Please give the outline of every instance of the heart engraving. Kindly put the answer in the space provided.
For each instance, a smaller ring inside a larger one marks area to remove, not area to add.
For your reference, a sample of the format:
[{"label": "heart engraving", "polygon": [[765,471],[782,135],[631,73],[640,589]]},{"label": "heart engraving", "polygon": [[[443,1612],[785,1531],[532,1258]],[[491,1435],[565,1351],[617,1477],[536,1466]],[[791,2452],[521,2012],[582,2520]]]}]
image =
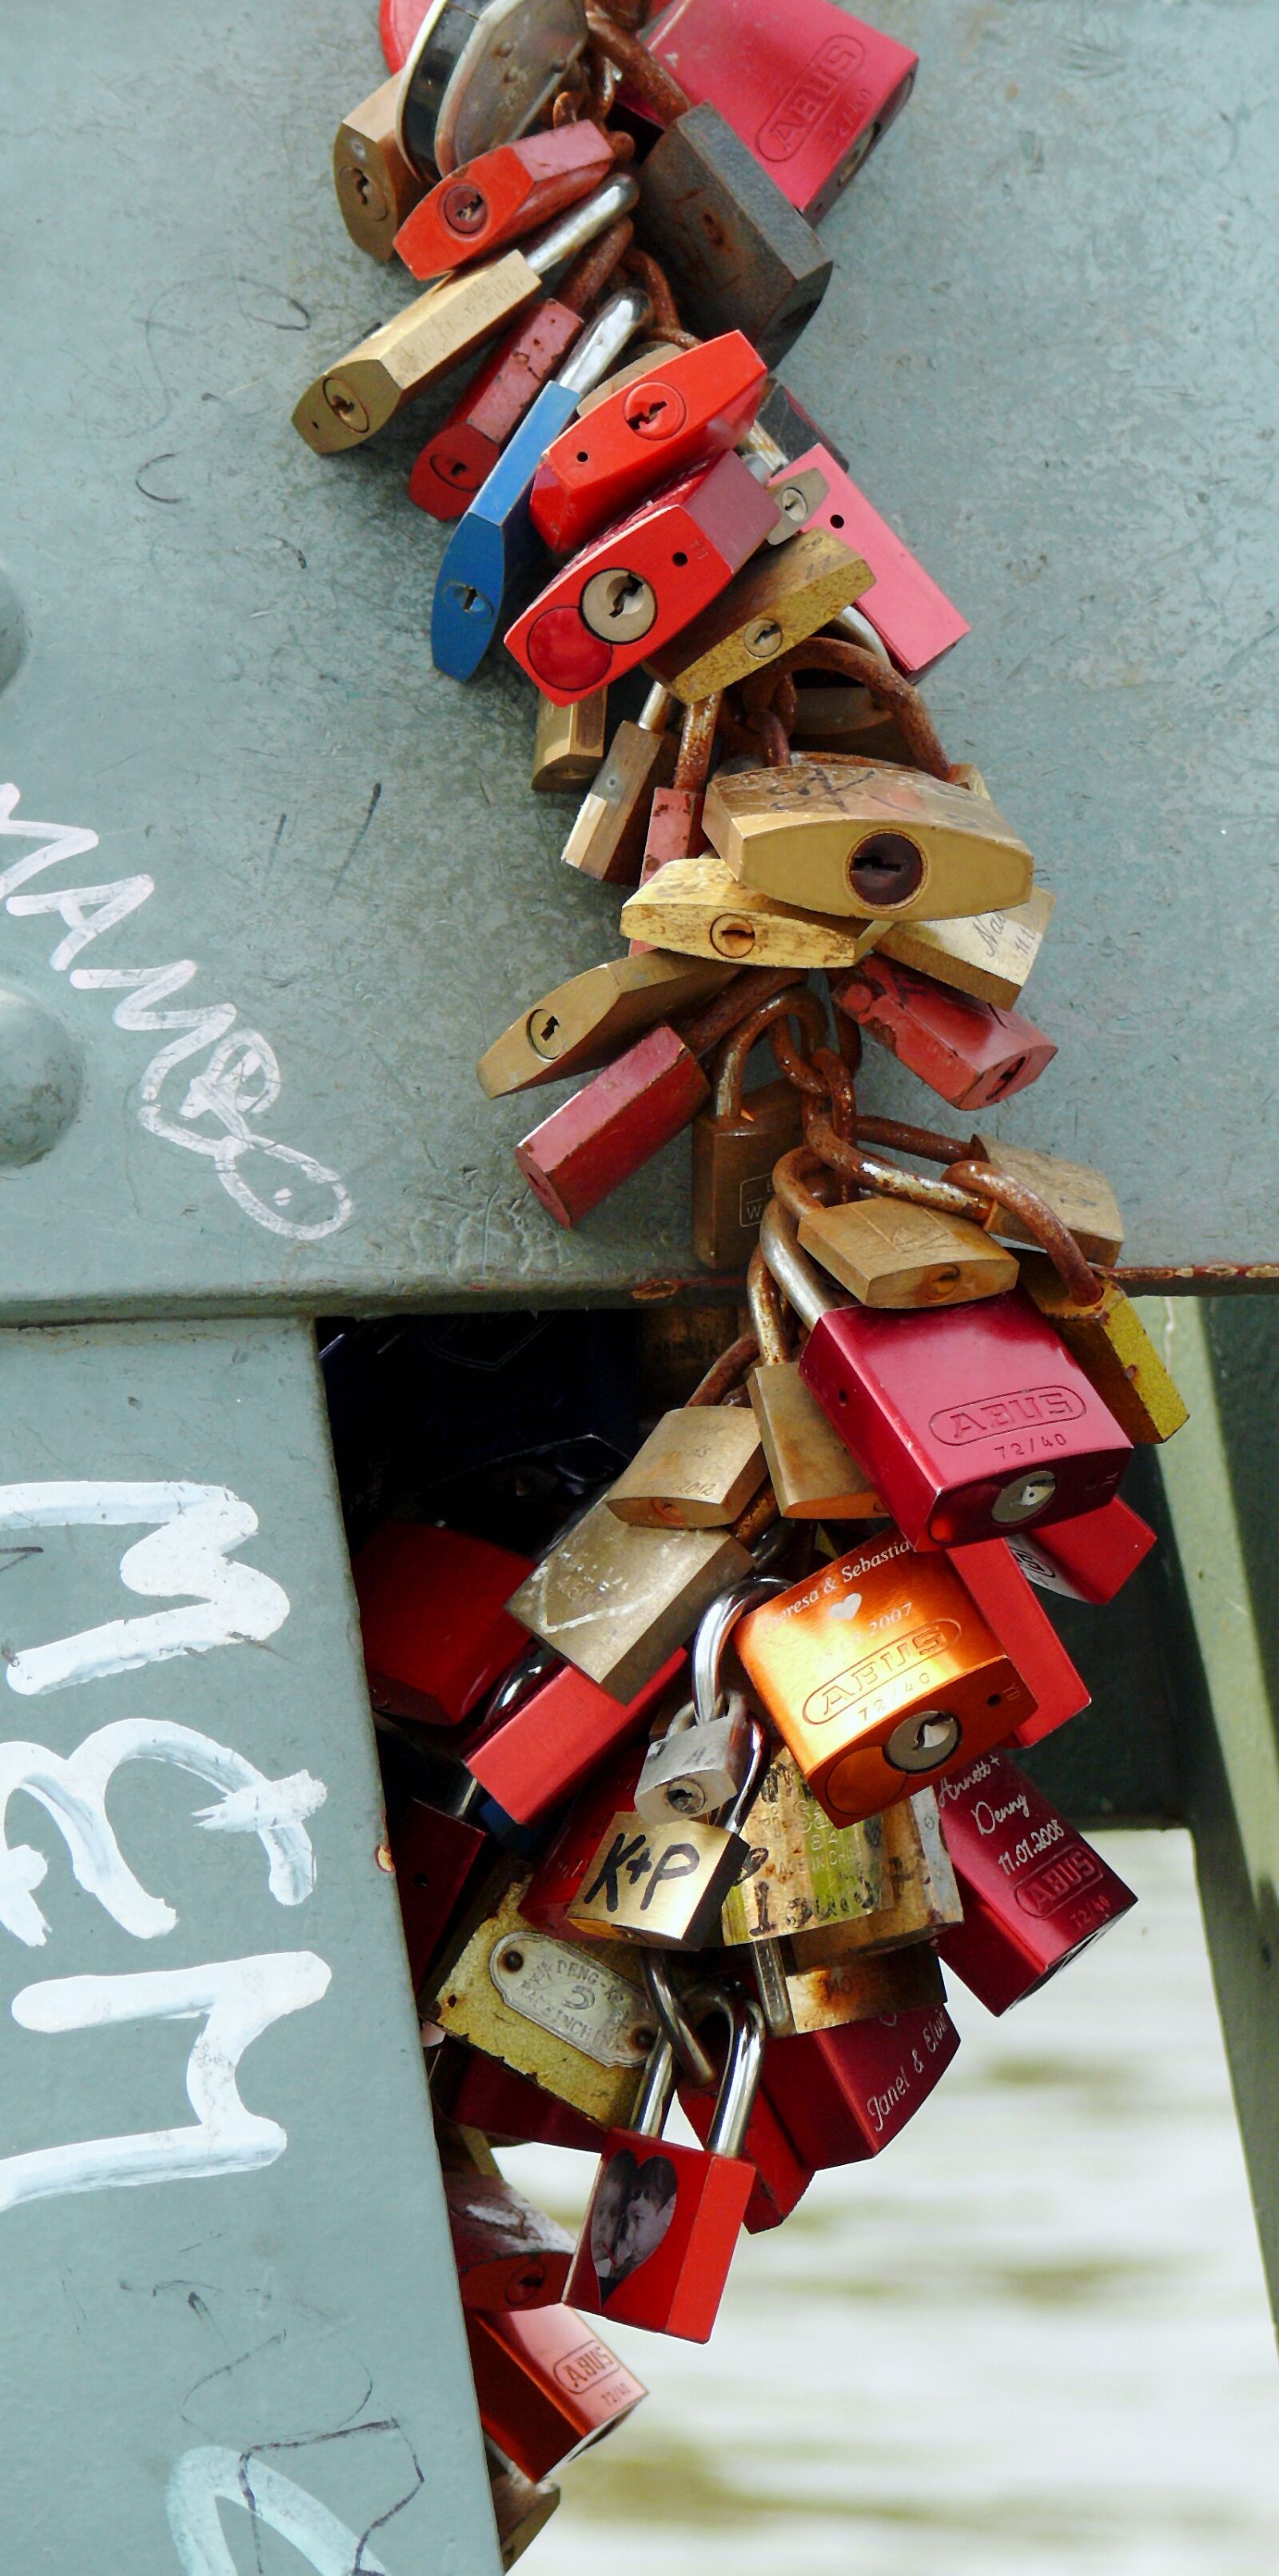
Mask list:
[{"label": "heart engraving", "polygon": [[592,2201],[589,2225],[590,2251],[602,2303],[654,2254],[666,2236],[674,2216],[679,2182],[673,2163],[664,2154],[639,2161],[630,2148],[620,2148],[604,2164]]}]

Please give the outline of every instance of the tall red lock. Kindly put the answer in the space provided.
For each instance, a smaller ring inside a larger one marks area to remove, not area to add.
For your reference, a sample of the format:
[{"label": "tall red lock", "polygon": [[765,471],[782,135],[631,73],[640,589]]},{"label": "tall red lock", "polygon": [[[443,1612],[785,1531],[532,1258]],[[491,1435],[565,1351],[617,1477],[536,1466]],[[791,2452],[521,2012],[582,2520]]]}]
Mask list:
[{"label": "tall red lock", "polygon": [[465,2319],[479,2414],[484,2431],[527,2477],[538,2481],[615,2428],[647,2394],[644,2386],[571,2306],[560,2304],[499,2316],[469,2311]]},{"label": "tall red lock", "polygon": [[872,587],[858,596],[857,610],[873,627],[901,672],[915,680],[969,631],[969,624],[892,528],[861,493],[828,443],[820,442],[799,450],[782,473],[770,477],[770,488],[779,492],[807,471],[818,473],[827,488],[803,524],[834,533],[866,562],[874,578]]},{"label": "tall red lock", "polygon": [[506,1612],[505,1602],[532,1569],[530,1561],[482,1540],[425,1524],[391,1521],[383,1524],[355,1557],[353,1566],[369,1685],[376,1706],[438,1726],[463,1723],[527,1644],[527,1632]]},{"label": "tall red lock", "polygon": [[444,178],[422,198],[395,235],[395,248],[415,279],[430,279],[492,254],[507,243],[520,238],[592,192],[609,176],[616,158],[609,136],[597,124],[585,120],[530,134],[479,155]]},{"label": "tall red lock", "polygon": [[[813,2169],[800,2158],[761,2085],[752,2105],[741,2151],[756,2176],[743,2221],[748,2233],[769,2232],[791,2213],[812,2180]],[[645,1964],[646,1984],[662,2025],[673,2039],[679,2037],[680,2075],[677,2086],[679,2102],[702,2145],[706,2144],[715,2116],[724,2067],[703,2043],[702,2016],[696,2003],[690,2010],[671,1983],[667,1962],[656,1954]],[[726,2064],[726,2049],[718,2053]]]},{"label": "tall red lock", "polygon": [[959,1545],[1095,1510],[1113,1497],[1132,1446],[1062,1343],[1019,1288],[980,1304],[907,1314],[839,1304],[817,1269],[798,1249],[794,1227],[774,1201],[761,1226],[761,1243],[770,1269],[802,1320],[813,1327],[800,1364],[801,1379],[840,1433],[911,1545]]},{"label": "tall red lock", "polygon": [[499,1847],[477,1822],[433,1808],[423,1797],[402,1793],[388,1796],[388,1841],[395,1875],[414,1992],[420,1990],[464,1901],[475,1895],[487,1867],[501,1861]]},{"label": "tall red lock", "polygon": [[452,409],[420,450],[409,476],[408,491],[412,502],[445,522],[461,516],[493,468],[504,445],[583,330],[583,317],[560,298],[547,298],[522,317],[496,345]]},{"label": "tall red lock", "polygon": [[756,2002],[738,1991],[723,1997],[732,2032],[725,2071],[704,2149],[675,2145],[661,2136],[675,2081],[676,2055],[664,2034],[654,2046],[637,2100],[634,2126],[608,2132],[569,2279],[568,2294],[585,2312],[703,2343],[710,2337],[756,2177],[742,2151],[764,2057],[764,2019]]},{"label": "tall red lock", "polygon": [[687,1661],[682,1649],[673,1655],[628,1704],[618,1701],[570,1663],[539,1682],[509,1710],[487,1723],[478,1741],[467,1748],[468,1769],[507,1814],[520,1823],[532,1824],[566,1801],[609,1756],[646,1729],[665,1694],[678,1682]]},{"label": "tall red lock", "polygon": [[966,1110],[984,1109],[1029,1087],[1054,1059],[1058,1048],[1022,1012],[993,1005],[949,986],[913,968],[871,954],[840,986],[833,996],[841,1010],[951,1105]]},{"label": "tall red lock", "polygon": [[781,511],[738,456],[731,453],[650,495],[636,512],[599,537],[556,575],[505,635],[506,646],[547,698],[566,706],[621,677],[691,621],[725,588],[733,575],[780,522]]},{"label": "tall red lock", "polygon": [[1136,1897],[1096,1851],[1053,1808],[1031,1780],[1000,1752],[986,1753],[939,1784],[938,1799],[943,1833],[961,1890],[964,1922],[944,1932],[938,1944],[942,1958],[992,2012],[999,2015],[1043,1984],[1135,1905]]},{"label": "tall red lock", "polygon": [[717,108],[795,207],[815,224],[825,214],[908,98],[919,60],[914,51],[824,0],[785,0],[785,5],[761,9],[758,0],[675,0],[644,31],[645,46],[672,71],[693,105],[708,101]]},{"label": "tall red lock", "polygon": [[1114,1597],[1156,1544],[1156,1534],[1119,1495],[1100,1509],[1036,1532],[1019,1535],[1009,1542],[1015,1560],[1031,1584],[1075,1600],[1104,1605]]},{"label": "tall red lock", "polygon": [[958,2049],[960,2037],[944,2007],[934,2005],[800,2036],[770,2039],[765,2055],[764,2089],[802,2159],[816,2170],[853,2163],[879,2154],[910,2121],[936,2086]]},{"label": "tall red lock", "polygon": [[574,421],[552,442],[534,476],[529,505],[533,525],[555,551],[574,552],[662,483],[734,447],[756,416],[768,382],[765,364],[741,331],[729,331],[689,349],[674,352],[655,370],[621,388]]},{"label": "tall red lock", "polygon": [[996,1538],[949,1550],[950,1563],[1027,1687],[1034,1702],[1033,1713],[1012,1728],[1008,1740],[1025,1748],[1042,1740],[1090,1704],[1090,1695],[1008,1543]]}]

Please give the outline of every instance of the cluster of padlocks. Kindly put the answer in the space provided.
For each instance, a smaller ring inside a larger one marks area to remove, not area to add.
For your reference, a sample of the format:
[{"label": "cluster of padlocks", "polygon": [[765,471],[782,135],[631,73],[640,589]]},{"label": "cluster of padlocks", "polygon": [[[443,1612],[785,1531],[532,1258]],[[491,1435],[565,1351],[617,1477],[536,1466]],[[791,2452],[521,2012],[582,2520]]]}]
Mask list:
[{"label": "cluster of padlocks", "polygon": [[[975,768],[949,764],[914,682],[967,628],[775,372],[831,275],[814,229],[911,90],[916,57],[824,0],[675,0],[650,25],[642,0],[382,0],[391,80],[340,126],[334,160],[339,201],[355,240],[431,284],[306,390],[294,421],[320,453],[356,446],[478,349],[488,353],[412,466],[411,499],[451,526],[430,623],[436,666],[466,680],[499,637],[539,691],[534,787],[586,790],[563,861],[624,894],[626,950],[527,1006],[479,1063],[489,1097],[590,1076],[519,1144],[518,1164],[555,1221],[570,1227],[690,1125],[697,1259],[746,1283],[742,1330],[662,1408],[644,1404],[629,1463],[593,1428],[534,1555],[511,1551],[474,1404],[450,1433],[467,1498],[454,1515],[381,1516],[355,1555],[368,1667],[384,1752],[390,1840],[424,2026],[459,2277],[508,2564],[547,2515],[552,2470],[627,2414],[643,2391],[595,2330],[604,2317],[700,2340],[710,2333],[740,2231],[778,2225],[818,2170],[875,2156],[919,2109],[955,2052],[942,1966],[1000,2013],[1052,1975],[1134,1900],[1016,1762],[1089,1700],[1041,1595],[1109,1602],[1154,1542],[1117,1490],[1133,1446],[1169,1437],[1184,1408],[1114,1275],[1123,1223],[1104,1175],[978,1130],[956,1136],[861,1113],[853,1082],[869,1035],[955,1112],[981,1113],[1037,1080],[1056,1050],[1018,1007],[1053,905]],[[502,2179],[492,2147],[534,2140],[597,2148],[601,2164],[577,2245]],[[344,1335],[328,1357],[340,1412],[363,1358]],[[506,1458],[563,1459],[563,1434],[508,1443]],[[744,1094],[747,1057],[767,1042],[778,1078]],[[702,2145],[663,2134],[677,2097]]]}]

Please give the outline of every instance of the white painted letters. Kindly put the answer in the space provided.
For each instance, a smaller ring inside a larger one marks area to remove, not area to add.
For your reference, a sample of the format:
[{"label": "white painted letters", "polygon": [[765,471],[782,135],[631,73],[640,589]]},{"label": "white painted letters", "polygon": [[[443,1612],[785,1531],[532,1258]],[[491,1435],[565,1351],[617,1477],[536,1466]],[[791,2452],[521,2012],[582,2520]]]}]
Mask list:
[{"label": "white painted letters", "polygon": [[220,2503],[233,2504],[292,2544],[317,2576],[388,2576],[382,2562],[322,2504],[264,2461],[223,2448],[208,2447],[189,2451],[179,2460],[171,2476],[166,2500],[170,2529],[184,2576],[238,2576],[224,2536],[218,2508]]}]

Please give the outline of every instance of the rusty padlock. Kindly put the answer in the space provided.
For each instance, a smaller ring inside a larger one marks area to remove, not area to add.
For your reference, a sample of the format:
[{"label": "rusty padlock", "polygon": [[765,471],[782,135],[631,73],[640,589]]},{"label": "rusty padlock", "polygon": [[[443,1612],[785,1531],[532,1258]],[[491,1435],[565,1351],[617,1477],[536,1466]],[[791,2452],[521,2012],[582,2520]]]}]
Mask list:
[{"label": "rusty padlock", "polygon": [[802,1132],[802,1094],[791,1081],[781,1076],[742,1097],[747,1060],[756,1044],[780,1016],[797,1021],[811,1048],[826,1036],[826,1014],[818,998],[806,990],[791,991],[762,1004],[726,1038],[716,1060],[713,1097],[694,1119],[692,1131],[692,1227],[695,1259],[713,1270],[743,1270],[757,1243],[760,1218],[772,1192],[772,1171],[777,1159],[799,1143]]}]

